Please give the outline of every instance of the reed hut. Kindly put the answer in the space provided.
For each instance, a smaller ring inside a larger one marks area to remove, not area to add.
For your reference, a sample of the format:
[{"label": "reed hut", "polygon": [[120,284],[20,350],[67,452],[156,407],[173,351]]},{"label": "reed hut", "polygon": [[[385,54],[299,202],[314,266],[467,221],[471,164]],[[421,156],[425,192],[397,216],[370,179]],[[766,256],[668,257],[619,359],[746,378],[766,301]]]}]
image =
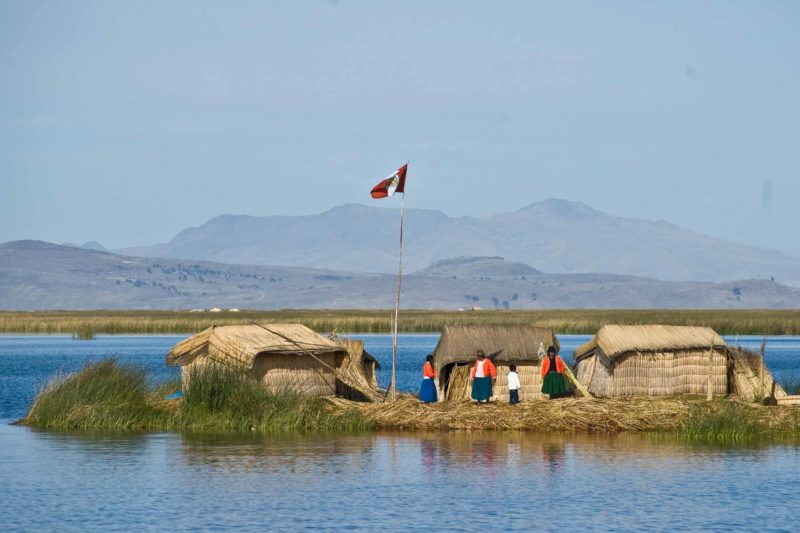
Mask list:
[{"label": "reed hut", "polygon": [[574,353],[576,377],[593,395],[603,397],[638,396],[664,396],[686,394],[707,394],[710,385],[714,396],[726,395],[729,391],[727,346],[725,342],[712,328],[702,327],[651,325],[604,325],[590,341],[577,348]]},{"label": "reed hut", "polygon": [[541,389],[542,384],[539,365],[542,356],[550,345],[559,347],[558,339],[551,330],[537,327],[513,325],[511,326],[445,326],[433,355],[440,401],[449,400],[468,399],[470,395],[469,373],[474,363],[476,351],[481,348],[493,362],[497,370],[497,381],[493,389],[493,399],[508,399],[508,379],[509,365],[515,362],[521,383],[520,401],[542,398]]},{"label": "reed hut", "polygon": [[184,390],[189,386],[189,377],[193,371],[210,364],[220,364],[245,371],[269,390],[276,392],[287,390],[310,396],[334,396],[336,392],[336,371],[347,355],[347,349],[300,324],[250,324],[244,325],[213,326],[175,345],[167,355],[166,362],[168,366],[180,366]]}]

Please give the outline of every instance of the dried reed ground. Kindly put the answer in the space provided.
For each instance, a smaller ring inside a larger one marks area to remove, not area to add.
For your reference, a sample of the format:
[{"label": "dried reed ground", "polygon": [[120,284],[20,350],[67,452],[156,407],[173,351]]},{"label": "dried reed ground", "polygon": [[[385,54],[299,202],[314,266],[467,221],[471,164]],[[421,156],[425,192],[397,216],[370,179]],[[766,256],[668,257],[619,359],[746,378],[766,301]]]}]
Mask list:
[{"label": "dried reed ground", "polygon": [[606,432],[639,431],[683,432],[703,439],[702,433],[718,435],[728,431],[748,437],[785,435],[794,437],[800,435],[800,408],[789,406],[765,406],[724,399],[709,402],[695,398],[569,398],[554,400],[534,400],[512,406],[504,402],[477,404],[469,401],[421,404],[415,397],[404,395],[396,402],[363,404],[340,399],[331,400],[339,409],[357,408],[380,428],[402,430],[521,430],[543,432],[561,431],[574,432]]}]

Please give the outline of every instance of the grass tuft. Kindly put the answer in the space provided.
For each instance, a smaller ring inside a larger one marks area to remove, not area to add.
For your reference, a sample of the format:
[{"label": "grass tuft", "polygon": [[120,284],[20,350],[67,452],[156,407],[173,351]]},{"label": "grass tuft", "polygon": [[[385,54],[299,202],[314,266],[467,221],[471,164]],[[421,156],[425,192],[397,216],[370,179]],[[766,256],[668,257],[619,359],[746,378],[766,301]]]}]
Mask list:
[{"label": "grass tuft", "polygon": [[695,404],[690,411],[688,416],[681,429],[683,436],[692,442],[725,445],[731,445],[749,443],[769,438],[776,434],[765,417],[759,417],[759,413],[750,406],[746,406],[733,401],[722,400],[716,402]]},{"label": "grass tuft", "polygon": [[39,392],[24,422],[37,427],[74,429],[97,428],[128,428],[140,426],[148,421],[151,413],[148,404],[147,378],[144,372],[132,367],[121,365],[114,360],[106,360],[96,363],[89,364],[79,372],[66,376],[58,376]]},{"label": "grass tuft", "polygon": [[72,338],[78,340],[94,340],[96,337],[96,332],[91,327],[83,325],[78,328],[72,335]]},{"label": "grass tuft", "polygon": [[780,377],[779,383],[786,393],[790,395],[800,395],[800,376],[796,372],[786,373]]}]

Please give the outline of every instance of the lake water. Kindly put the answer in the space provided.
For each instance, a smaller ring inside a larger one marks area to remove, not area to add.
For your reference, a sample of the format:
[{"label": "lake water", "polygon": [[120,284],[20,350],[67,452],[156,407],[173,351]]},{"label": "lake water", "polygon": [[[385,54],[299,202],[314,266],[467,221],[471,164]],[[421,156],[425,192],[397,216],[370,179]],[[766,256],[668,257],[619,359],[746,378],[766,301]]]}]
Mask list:
[{"label": "lake water", "polygon": [[[92,342],[51,336],[0,336],[0,459],[0,531],[261,530],[451,531],[486,530],[593,531],[800,531],[800,448],[780,445],[732,448],[694,446],[650,435],[585,436],[514,433],[383,433],[358,436],[240,437],[163,433],[78,433],[44,432],[7,424],[25,412],[37,388],[59,372],[71,372],[91,361],[110,356],[145,367],[158,381],[178,374],[164,366],[164,354],[181,336],[100,337]],[[409,335],[399,338],[398,385],[406,391],[418,388],[420,363],[436,344],[437,335]],[[767,344],[767,364],[779,375],[800,374],[800,337],[775,337]],[[387,383],[391,356],[391,337],[371,334],[363,337],[368,350],[384,365],[379,380]],[[589,337],[560,336],[565,357]],[[745,337],[738,342],[757,349],[761,338]]]}]

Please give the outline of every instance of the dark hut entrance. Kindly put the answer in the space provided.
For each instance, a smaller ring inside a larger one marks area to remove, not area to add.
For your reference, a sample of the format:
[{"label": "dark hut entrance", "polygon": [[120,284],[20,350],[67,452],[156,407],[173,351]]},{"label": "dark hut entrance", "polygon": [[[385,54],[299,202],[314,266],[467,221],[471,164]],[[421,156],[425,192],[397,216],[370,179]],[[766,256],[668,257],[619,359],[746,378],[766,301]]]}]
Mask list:
[{"label": "dark hut entrance", "polygon": [[471,362],[463,362],[459,363],[451,363],[444,366],[441,372],[440,380],[443,392],[442,396],[444,400],[463,399],[469,398],[470,394],[469,374],[472,365]]}]

